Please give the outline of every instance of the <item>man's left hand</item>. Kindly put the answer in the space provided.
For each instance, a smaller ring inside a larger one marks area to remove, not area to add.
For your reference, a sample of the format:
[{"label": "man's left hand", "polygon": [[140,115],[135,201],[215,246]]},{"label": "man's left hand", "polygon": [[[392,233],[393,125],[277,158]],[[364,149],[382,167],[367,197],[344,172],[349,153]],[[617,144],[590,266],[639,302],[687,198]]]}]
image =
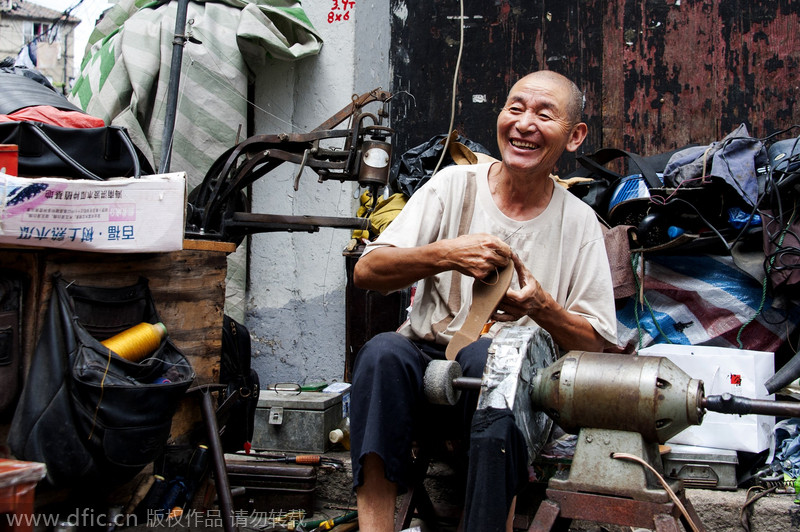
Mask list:
[{"label": "man's left hand", "polygon": [[497,310],[492,317],[495,321],[504,322],[516,321],[523,317],[528,316],[534,318],[537,312],[545,309],[550,299],[538,281],[516,254],[512,252],[512,258],[519,281],[520,289],[516,290],[510,289],[501,301]]}]

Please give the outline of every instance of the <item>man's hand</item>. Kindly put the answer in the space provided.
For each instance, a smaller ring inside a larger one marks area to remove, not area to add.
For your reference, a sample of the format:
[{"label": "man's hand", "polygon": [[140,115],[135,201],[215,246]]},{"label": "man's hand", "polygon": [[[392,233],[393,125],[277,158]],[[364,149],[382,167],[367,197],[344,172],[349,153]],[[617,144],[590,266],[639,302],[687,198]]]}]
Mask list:
[{"label": "man's hand", "polygon": [[508,244],[504,242],[495,236],[487,234],[476,234],[472,235],[464,235],[450,241],[450,248],[445,254],[443,258],[451,264],[444,269],[456,270],[465,275],[479,279],[483,279],[492,274],[498,269],[506,266],[514,254]]},{"label": "man's hand", "polygon": [[602,351],[604,344],[602,336],[596,331],[585,317],[568,311],[556,302],[549,293],[545,291],[537,280],[515,253],[511,254],[519,280],[520,290],[509,289],[491,318],[499,322],[513,322],[527,316],[534,320],[537,324],[550,333],[555,343],[566,350]]},{"label": "man's hand", "polygon": [[359,288],[377,290],[385,293],[406,287],[421,279],[447,271],[455,270],[472,277],[483,279],[508,263],[512,255],[512,249],[507,244],[495,236],[487,234],[475,234],[437,241],[423,246],[411,248],[384,247],[376,249],[361,257],[355,266],[354,281]]},{"label": "man's hand", "polygon": [[535,320],[535,316],[545,309],[552,299],[544,290],[538,281],[516,254],[512,252],[512,258],[519,281],[520,289],[516,290],[510,289],[498,306],[498,311],[493,315],[493,319],[500,322],[514,322],[528,315]]}]

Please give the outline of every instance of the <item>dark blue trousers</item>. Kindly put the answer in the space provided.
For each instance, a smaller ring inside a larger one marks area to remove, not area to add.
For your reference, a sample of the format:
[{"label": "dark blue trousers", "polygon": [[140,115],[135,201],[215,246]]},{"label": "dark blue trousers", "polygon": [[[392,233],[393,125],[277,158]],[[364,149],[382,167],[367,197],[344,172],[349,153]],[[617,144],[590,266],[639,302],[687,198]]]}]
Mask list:
[{"label": "dark blue trousers", "polygon": [[[354,365],[351,393],[351,456],[355,489],[363,483],[363,459],[367,454],[375,453],[384,461],[386,479],[397,483],[400,494],[406,490],[409,482],[408,474],[411,457],[411,444],[414,439],[459,438],[468,442],[479,391],[463,391],[459,402],[453,406],[432,405],[424,398],[423,379],[428,362],[433,359],[444,359],[445,347],[425,342],[414,342],[397,333],[380,333],[366,343],[358,354]],[[516,480],[519,467],[518,457],[522,457],[522,466],[525,470],[526,448],[522,441],[522,454],[504,452],[514,459],[513,463],[492,474],[498,478],[485,478],[486,468],[479,468],[480,474],[477,478],[470,467],[467,500],[485,500],[482,494],[507,501],[506,505],[500,501],[493,518],[502,514],[502,525],[519,484]],[[485,337],[462,349],[455,360],[461,365],[464,376],[481,378],[491,340]],[[519,442],[506,445],[502,442],[491,447],[496,449],[518,450]],[[484,445],[480,445],[470,453],[484,454],[488,448]],[[491,530],[495,528],[474,524],[474,530]],[[506,432],[521,437],[515,426]],[[485,460],[479,456],[470,456],[470,462]],[[508,488],[505,479],[513,476],[512,485]],[[505,496],[506,489],[511,489],[512,493]]]}]

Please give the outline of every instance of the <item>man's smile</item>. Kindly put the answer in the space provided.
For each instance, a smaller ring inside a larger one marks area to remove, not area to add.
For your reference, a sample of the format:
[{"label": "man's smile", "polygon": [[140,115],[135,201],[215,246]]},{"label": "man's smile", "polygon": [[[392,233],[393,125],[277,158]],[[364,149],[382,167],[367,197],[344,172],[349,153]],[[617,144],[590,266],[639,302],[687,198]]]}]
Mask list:
[{"label": "man's smile", "polygon": [[510,142],[514,147],[522,149],[534,150],[539,148],[539,145],[533,143],[515,139],[511,139]]}]

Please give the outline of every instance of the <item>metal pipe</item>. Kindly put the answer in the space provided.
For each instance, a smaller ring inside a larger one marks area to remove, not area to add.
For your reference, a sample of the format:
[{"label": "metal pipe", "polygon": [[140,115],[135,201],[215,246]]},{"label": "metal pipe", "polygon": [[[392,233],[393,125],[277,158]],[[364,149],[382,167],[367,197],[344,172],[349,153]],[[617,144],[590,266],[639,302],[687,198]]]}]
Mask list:
[{"label": "metal pipe", "polygon": [[159,168],[159,173],[165,173],[169,172],[174,131],[177,109],[183,51],[187,39],[185,34],[185,30],[189,0],[178,0],[176,15],[175,30],[171,60],[170,71],[164,127],[162,136],[161,157]]},{"label": "metal pipe", "polygon": [[480,390],[481,388],[482,379],[474,377],[457,377],[453,379],[453,387],[457,389],[464,390]]},{"label": "metal pipe", "polygon": [[706,410],[727,414],[736,414],[743,415],[752,414],[771,415],[791,417],[800,417],[800,402],[792,402],[776,401],[753,399],[724,393],[724,394],[705,397],[702,401],[702,405]]},{"label": "metal pipe", "polygon": [[214,476],[223,528],[224,532],[234,532],[239,529],[234,524],[234,517],[232,499],[223,452],[221,446],[216,414],[212,401],[210,392],[207,387],[200,390],[202,413],[206,427],[214,470]]}]

